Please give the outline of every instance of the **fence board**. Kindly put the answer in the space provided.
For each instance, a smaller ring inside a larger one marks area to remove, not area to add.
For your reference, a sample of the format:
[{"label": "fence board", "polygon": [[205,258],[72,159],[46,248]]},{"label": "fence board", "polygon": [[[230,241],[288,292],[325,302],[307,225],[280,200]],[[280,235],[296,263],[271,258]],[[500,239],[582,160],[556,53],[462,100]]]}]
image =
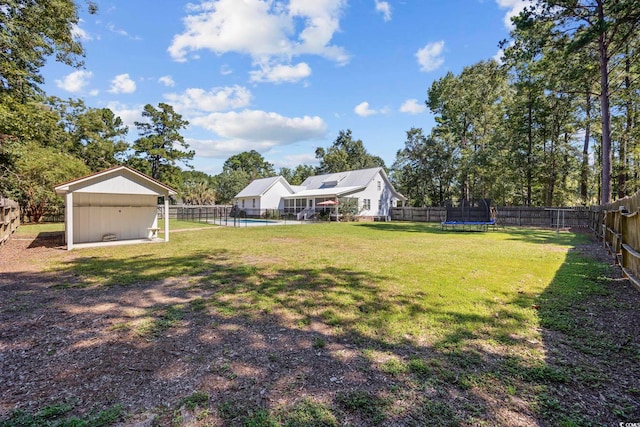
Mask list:
[{"label": "fence board", "polygon": [[18,227],[20,223],[20,211],[18,203],[10,199],[0,197],[0,245],[4,244]]},{"label": "fence board", "polygon": [[597,232],[598,220],[602,226],[599,235],[617,263],[619,263],[624,273],[636,287],[640,290],[640,191],[632,196],[626,197],[609,204],[593,209],[593,222]]},{"label": "fence board", "polygon": [[[558,220],[556,212],[543,207],[499,207],[497,210],[497,220],[499,224],[503,225],[558,228],[558,226],[571,227],[590,227],[592,220],[592,215],[589,208],[580,207],[574,208],[562,208],[567,210],[562,213],[564,216],[564,226],[562,223],[563,217],[561,216],[560,220],[561,224],[557,224]],[[440,223],[446,219],[446,208],[442,207],[399,207],[391,209],[391,219],[397,221],[435,222]]]}]

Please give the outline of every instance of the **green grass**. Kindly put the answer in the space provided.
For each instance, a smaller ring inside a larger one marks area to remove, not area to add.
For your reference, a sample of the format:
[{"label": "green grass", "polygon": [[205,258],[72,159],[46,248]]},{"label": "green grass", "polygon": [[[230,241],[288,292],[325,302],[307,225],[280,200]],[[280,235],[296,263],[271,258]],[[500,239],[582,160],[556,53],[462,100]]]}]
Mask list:
[{"label": "green grass", "polygon": [[21,224],[15,232],[15,236],[19,238],[23,238],[34,237],[41,233],[47,233],[60,232],[64,231],[64,223],[43,223],[41,224]]},{"label": "green grass", "polygon": [[204,407],[208,404],[210,397],[207,393],[201,392],[194,392],[194,393],[182,399],[181,402],[182,405],[189,410],[193,410],[199,407]]},{"label": "green grass", "polygon": [[177,304],[175,305],[169,305],[161,307],[153,307],[142,320],[135,331],[138,336],[150,339],[158,338],[166,330],[177,324],[182,318],[184,314],[184,306]]},{"label": "green grass", "polygon": [[[548,365],[543,351],[525,343],[542,341],[541,327],[583,335],[596,347],[599,338],[580,331],[563,307],[579,304],[584,298],[605,292],[597,280],[603,272],[603,265],[584,259],[571,248],[586,241],[586,236],[542,230],[510,229],[484,233],[442,232],[437,225],[409,223],[329,223],[305,226],[254,227],[237,229],[222,227],[172,234],[170,243],[85,249],[77,252],[77,258],[51,257],[49,270],[73,273],[79,280],[76,286],[127,286],[141,282],[174,279],[204,292],[183,305],[158,307],[147,312],[147,323],[138,326],[137,335],[153,339],[180,322],[183,316],[215,315],[220,319],[240,317],[253,319],[269,316],[290,328],[305,331],[314,321],[327,325],[333,334],[312,339],[311,345],[314,350],[324,349],[334,337],[354,343],[361,351],[370,368],[390,377],[389,392],[433,390],[434,397],[419,397],[413,409],[415,419],[437,420],[432,425],[456,425],[462,412],[470,425],[486,416],[482,406],[450,402],[445,391],[458,393],[475,392],[493,395],[499,401],[509,395],[530,400],[543,419],[558,421],[551,413],[568,414],[547,390],[567,384],[573,372]],[[359,390],[338,393],[331,407],[306,401],[291,409],[267,411],[230,400],[216,406],[218,415],[225,420],[245,419],[245,425],[338,425],[336,417],[349,412],[371,424],[381,423],[396,411],[390,395]],[[598,379],[591,372],[583,371],[582,376]],[[426,348],[433,353],[415,355]]]},{"label": "green grass", "polygon": [[336,404],[348,412],[356,413],[368,422],[366,423],[377,425],[384,421],[386,417],[384,409],[389,405],[389,402],[363,390],[355,390],[347,392],[339,392],[336,396]]},{"label": "green grass", "polygon": [[[216,225],[211,224],[204,222],[192,221],[178,220],[170,219],[169,226],[170,230],[189,229],[195,228],[210,227],[216,227]],[[160,219],[158,222],[158,226],[160,229],[160,233],[164,233],[164,220]]]},{"label": "green grass", "polygon": [[115,405],[107,409],[100,411],[92,412],[82,417],[73,416],[68,414],[73,410],[74,405],[69,403],[60,403],[47,406],[34,413],[17,410],[12,412],[8,418],[0,421],[0,427],[39,427],[44,426],[67,427],[98,427],[114,425],[118,421],[122,420],[123,416],[123,411],[121,405]]},{"label": "green grass", "polygon": [[[15,236],[23,238],[34,237],[41,233],[64,232],[64,223],[42,223],[40,224],[23,224],[19,226],[15,233]],[[171,219],[169,224],[170,226],[170,230],[187,229],[206,227],[216,227],[215,225],[202,222],[175,220]],[[159,220],[158,225],[162,234],[164,231],[164,220]]]},{"label": "green grass", "polygon": [[[565,262],[570,248],[580,242],[581,236],[567,234],[557,237],[552,231],[532,230],[480,233],[444,233],[432,224],[329,224],[231,229],[219,227],[192,232],[174,233],[169,244],[83,249],[75,260],[55,265],[52,269],[71,271],[82,279],[80,283],[102,286],[124,285],[173,277],[188,277],[193,286],[218,290],[214,298],[192,302],[193,310],[213,309],[225,315],[285,312],[296,319],[301,327],[314,319],[359,336],[391,345],[407,342],[427,342],[447,352],[455,352],[456,347],[470,341],[488,338],[505,342],[514,334],[535,340],[540,314],[532,308]],[[562,319],[549,320],[559,325]]]}]

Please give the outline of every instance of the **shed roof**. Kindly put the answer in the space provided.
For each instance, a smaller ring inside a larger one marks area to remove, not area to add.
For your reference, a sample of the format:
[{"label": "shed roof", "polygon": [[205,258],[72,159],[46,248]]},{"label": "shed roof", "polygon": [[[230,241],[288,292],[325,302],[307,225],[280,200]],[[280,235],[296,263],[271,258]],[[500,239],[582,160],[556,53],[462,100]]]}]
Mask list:
[{"label": "shed roof", "polygon": [[57,194],[64,194],[77,191],[84,192],[109,193],[116,194],[156,194],[160,196],[167,195],[177,195],[176,190],[145,174],[127,166],[122,165],[110,168],[103,171],[72,180],[58,185],[54,188]]}]

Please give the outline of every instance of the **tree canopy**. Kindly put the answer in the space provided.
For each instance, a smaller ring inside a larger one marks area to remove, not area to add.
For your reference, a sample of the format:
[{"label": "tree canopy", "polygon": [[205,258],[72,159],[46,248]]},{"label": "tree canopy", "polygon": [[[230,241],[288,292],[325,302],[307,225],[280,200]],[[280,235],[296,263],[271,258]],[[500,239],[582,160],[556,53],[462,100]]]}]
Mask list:
[{"label": "tree canopy", "polygon": [[[82,65],[83,48],[73,35],[73,27],[78,23],[77,4],[72,0],[5,0],[0,8],[0,94],[11,94],[22,101],[40,90],[38,86],[44,82],[40,71],[49,56],[54,55],[57,61],[76,67]],[[90,5],[90,11],[95,12],[95,6]]]},{"label": "tree canopy", "polygon": [[[487,60],[466,66],[459,74],[450,72],[432,82],[425,82],[425,102],[436,120],[430,131],[414,126],[394,142],[400,146],[389,174],[398,190],[408,196],[413,206],[440,205],[448,200],[464,198],[489,198],[499,205],[555,206],[600,203],[640,191],[640,0],[536,0],[513,20],[514,26],[509,38],[499,45],[505,50],[501,61]],[[74,36],[80,6],[94,13],[97,7],[89,0],[7,0],[0,8],[0,192],[16,199],[33,220],[56,208],[60,202],[52,192],[53,184],[124,162],[177,189],[186,203],[227,203],[252,180],[276,175],[275,166],[254,150],[234,154],[225,161],[222,172],[215,176],[188,170],[195,154],[181,134],[189,124],[170,104],[145,105],[141,121],[134,123],[139,135],[131,144],[127,127],[110,109],[88,106],[83,100],[50,98],[42,91],[42,67],[50,58],[72,67],[82,67],[84,48]],[[348,130],[341,130],[331,145],[314,149],[319,166],[301,165],[277,170],[292,184],[300,184],[310,175],[386,166],[381,158],[368,152],[365,144]]]},{"label": "tree canopy", "polygon": [[250,180],[268,177],[275,175],[275,170],[273,164],[267,162],[261,154],[254,150],[239,153],[230,157],[224,162],[223,169],[225,171],[241,171],[247,174]]},{"label": "tree canopy", "polygon": [[355,170],[376,167],[385,167],[384,161],[380,157],[372,155],[366,151],[362,140],[353,140],[352,131],[348,129],[345,131],[341,130],[338,136],[331,146],[325,149],[321,147],[317,148],[315,152],[316,159],[321,163],[317,169],[318,174]]},{"label": "tree canopy", "polygon": [[[636,61],[630,58],[635,55],[640,34],[640,3],[636,0],[619,0],[615,1],[595,0],[538,0],[534,5],[526,9],[514,20],[517,30],[513,33],[516,44],[510,50],[522,50],[531,56],[532,52],[541,52],[545,56],[552,55],[554,51],[563,52],[565,61],[563,75],[572,77],[579,74],[589,79],[599,78],[597,93],[600,100],[601,143],[600,147],[601,191],[600,198],[603,203],[610,202],[612,195],[613,152],[611,107],[612,101],[612,77],[615,71],[619,71],[629,77],[631,63]],[[571,60],[576,57],[583,61],[589,58],[593,58],[591,63],[596,67],[584,67],[578,62]],[[630,88],[630,79],[625,86]],[[614,88],[618,84],[614,81]]]},{"label": "tree canopy", "polygon": [[164,103],[159,103],[157,109],[149,104],[145,105],[142,116],[149,121],[135,122],[140,136],[132,145],[135,155],[139,158],[147,162],[151,177],[179,187],[181,179],[177,163],[181,162],[187,166],[195,154],[194,150],[188,150],[189,146],[179,132],[188,126],[188,121],[182,119],[181,115],[174,111],[171,105]]},{"label": "tree canopy", "polygon": [[[606,203],[613,197],[624,197],[640,190],[640,127],[640,76],[638,51],[640,36],[640,3],[636,0],[611,1],[597,0],[538,0],[512,20],[515,25],[510,38],[500,43],[504,50],[503,62],[485,61],[465,67],[459,75],[449,73],[428,87],[426,103],[435,117],[436,124],[427,137],[414,129],[409,132],[405,148],[398,152],[391,174],[400,191],[408,195],[414,205],[441,203],[442,197],[427,190],[437,187],[439,175],[433,176],[437,162],[423,169],[424,165],[447,153],[443,163],[453,172],[453,180],[444,180],[455,188],[451,198],[492,198],[497,204],[547,206]],[[434,153],[428,150],[435,147],[442,147]]]}]

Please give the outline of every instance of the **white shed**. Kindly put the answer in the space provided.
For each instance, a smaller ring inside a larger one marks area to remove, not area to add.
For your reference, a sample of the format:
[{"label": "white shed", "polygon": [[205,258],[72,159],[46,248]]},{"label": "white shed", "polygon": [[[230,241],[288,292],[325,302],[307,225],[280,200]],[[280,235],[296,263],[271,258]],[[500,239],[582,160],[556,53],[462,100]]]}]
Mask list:
[{"label": "white shed", "polygon": [[[176,195],[175,190],[140,172],[125,166],[117,166],[104,171],[61,184],[55,187],[56,193],[65,197],[65,235],[68,251],[78,244],[103,242],[126,243],[134,243],[147,241],[156,237],[158,230],[158,197],[164,197],[164,212],[168,212],[169,196]],[[169,241],[169,219],[164,221],[164,241]]]}]

